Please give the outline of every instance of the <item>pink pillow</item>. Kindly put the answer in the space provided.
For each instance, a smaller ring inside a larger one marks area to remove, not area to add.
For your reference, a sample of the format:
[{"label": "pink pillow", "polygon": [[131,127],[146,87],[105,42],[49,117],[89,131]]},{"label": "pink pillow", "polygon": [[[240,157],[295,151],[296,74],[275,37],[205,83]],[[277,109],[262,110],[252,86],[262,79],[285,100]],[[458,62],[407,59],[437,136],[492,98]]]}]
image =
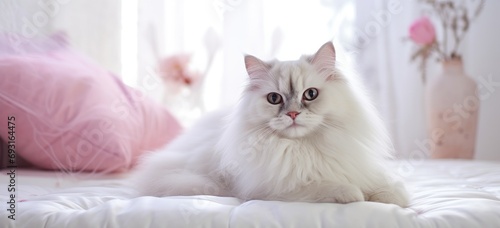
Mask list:
[{"label": "pink pillow", "polygon": [[59,49],[42,54],[31,54],[0,56],[0,130],[0,136],[4,141],[8,142],[8,116],[15,116],[15,147],[18,156],[41,168],[74,171],[89,171],[112,172],[128,170],[136,161],[138,156],[149,150],[153,150],[171,141],[181,130],[180,125],[169,112],[137,91],[124,85],[120,80],[97,65],[66,49]]}]

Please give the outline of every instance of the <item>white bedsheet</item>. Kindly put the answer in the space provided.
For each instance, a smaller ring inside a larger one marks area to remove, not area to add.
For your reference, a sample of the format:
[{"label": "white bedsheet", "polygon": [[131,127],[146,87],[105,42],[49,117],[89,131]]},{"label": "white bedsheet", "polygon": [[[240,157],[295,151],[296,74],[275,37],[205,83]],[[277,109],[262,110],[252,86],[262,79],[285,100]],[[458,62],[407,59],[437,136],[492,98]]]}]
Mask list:
[{"label": "white bedsheet", "polygon": [[[0,178],[1,191],[0,200],[2,207],[0,214],[0,227],[239,227],[455,227],[500,227],[500,163],[475,161],[447,160],[430,160],[415,166],[404,166],[408,172],[407,183],[412,192],[410,207],[404,209],[397,206],[370,202],[362,202],[347,204],[321,204],[266,201],[253,201],[243,202],[237,199],[209,196],[177,197],[144,197],[134,198],[130,197],[131,190],[119,185],[123,175],[107,176],[83,180],[72,175],[48,172],[21,170],[16,171],[17,200],[15,222],[9,219],[7,186],[9,179],[6,170],[2,170]],[[402,167],[395,163],[395,171]]]}]

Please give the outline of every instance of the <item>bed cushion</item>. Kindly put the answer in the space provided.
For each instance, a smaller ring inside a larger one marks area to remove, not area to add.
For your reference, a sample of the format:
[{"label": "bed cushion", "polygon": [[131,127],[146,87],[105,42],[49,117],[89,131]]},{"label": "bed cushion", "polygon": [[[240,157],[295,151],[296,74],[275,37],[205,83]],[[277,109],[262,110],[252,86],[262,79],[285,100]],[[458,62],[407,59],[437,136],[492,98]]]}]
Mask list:
[{"label": "bed cushion", "polygon": [[[408,208],[373,202],[359,202],[347,204],[286,202],[253,200],[245,202],[231,197],[221,197],[209,196],[135,197],[132,190],[126,186],[126,175],[84,177],[80,175],[17,170],[17,178],[24,180],[18,184],[16,222],[17,227],[121,227],[288,227],[402,227],[409,228],[416,227],[437,228],[476,227],[487,228],[500,226],[500,163],[465,160],[418,160],[392,164],[394,171],[404,175],[405,182],[411,190],[411,201]],[[0,224],[15,224],[7,218],[10,212],[0,208]],[[7,188],[1,188],[0,202],[9,202]],[[0,183],[8,183],[7,169],[0,172]]]},{"label": "bed cushion", "polygon": [[6,55],[0,55],[0,130],[0,137],[8,142],[8,117],[12,115],[15,119],[11,121],[15,126],[15,147],[17,154],[35,166],[46,169],[56,169],[74,171],[86,171],[111,172],[127,170],[134,164],[138,156],[150,150],[154,150],[172,140],[180,131],[180,125],[169,112],[140,92],[125,85],[117,77],[91,61],[69,49],[60,47],[53,49],[36,49],[46,51]]}]

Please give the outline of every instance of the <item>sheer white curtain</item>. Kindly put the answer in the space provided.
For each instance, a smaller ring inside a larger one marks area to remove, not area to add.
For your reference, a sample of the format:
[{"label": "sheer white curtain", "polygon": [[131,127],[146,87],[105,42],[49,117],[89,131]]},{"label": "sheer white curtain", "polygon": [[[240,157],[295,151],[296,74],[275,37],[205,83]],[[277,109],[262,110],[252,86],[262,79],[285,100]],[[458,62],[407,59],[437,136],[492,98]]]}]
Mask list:
[{"label": "sheer white curtain", "polygon": [[410,63],[412,44],[404,38],[408,36],[408,28],[413,19],[418,16],[419,9],[416,2],[408,1],[380,0],[368,2],[357,0],[357,22],[356,27],[359,52],[357,56],[359,66],[366,81],[373,90],[374,98],[385,121],[390,131],[398,156],[405,158],[412,156],[426,157],[427,155],[419,152],[415,155],[418,143],[426,138],[425,131],[425,124],[423,108],[423,86],[416,65]]}]

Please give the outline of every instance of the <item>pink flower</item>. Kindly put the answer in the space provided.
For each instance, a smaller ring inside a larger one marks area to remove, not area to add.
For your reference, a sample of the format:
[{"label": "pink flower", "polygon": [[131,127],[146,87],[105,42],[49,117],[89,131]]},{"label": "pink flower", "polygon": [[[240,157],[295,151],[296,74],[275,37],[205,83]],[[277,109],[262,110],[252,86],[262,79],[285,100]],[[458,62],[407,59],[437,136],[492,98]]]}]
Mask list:
[{"label": "pink flower", "polygon": [[413,22],[409,29],[410,37],[415,43],[423,45],[428,45],[432,44],[435,40],[436,38],[436,34],[435,29],[432,23],[428,18],[424,16],[424,17],[420,18]]},{"label": "pink flower", "polygon": [[186,54],[178,54],[162,59],[159,64],[159,69],[160,77],[167,83],[172,84],[178,86],[193,86],[200,78],[200,74],[191,72],[188,68],[191,56]]}]

